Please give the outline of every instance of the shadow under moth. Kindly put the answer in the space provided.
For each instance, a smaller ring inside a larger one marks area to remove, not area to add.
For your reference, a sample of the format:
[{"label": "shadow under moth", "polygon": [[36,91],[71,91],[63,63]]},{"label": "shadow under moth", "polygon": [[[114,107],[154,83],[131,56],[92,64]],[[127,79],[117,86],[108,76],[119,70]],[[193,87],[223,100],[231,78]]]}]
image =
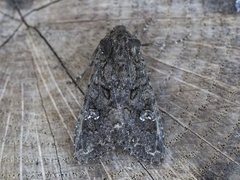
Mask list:
[{"label": "shadow under moth", "polygon": [[140,51],[141,42],[127,31],[124,26],[116,26],[111,32],[102,39],[93,54],[90,66],[93,66],[93,71],[88,89],[85,95],[84,104],[78,119],[76,127],[74,140],[75,152],[75,156],[80,162],[85,163],[92,159],[100,158],[114,149],[119,146],[123,148],[139,160],[151,163],[159,163],[164,157],[164,138],[162,122],[153,90],[150,84],[146,66]]}]

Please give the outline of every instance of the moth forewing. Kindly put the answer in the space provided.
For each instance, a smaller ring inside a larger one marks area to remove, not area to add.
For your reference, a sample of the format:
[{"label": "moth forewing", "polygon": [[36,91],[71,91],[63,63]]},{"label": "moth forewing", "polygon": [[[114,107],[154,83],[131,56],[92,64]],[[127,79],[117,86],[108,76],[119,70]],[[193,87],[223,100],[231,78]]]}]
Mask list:
[{"label": "moth forewing", "polygon": [[140,51],[141,42],[128,32],[124,26],[117,26],[101,40],[92,57],[91,64],[93,67],[93,71],[88,89],[85,95],[83,108],[77,122],[74,141],[75,145],[75,155],[80,162],[86,162],[91,159],[100,158],[117,147],[121,146],[139,160],[154,163],[160,163],[164,156],[164,139],[162,121],[156,102],[153,90],[150,84],[146,66]]}]

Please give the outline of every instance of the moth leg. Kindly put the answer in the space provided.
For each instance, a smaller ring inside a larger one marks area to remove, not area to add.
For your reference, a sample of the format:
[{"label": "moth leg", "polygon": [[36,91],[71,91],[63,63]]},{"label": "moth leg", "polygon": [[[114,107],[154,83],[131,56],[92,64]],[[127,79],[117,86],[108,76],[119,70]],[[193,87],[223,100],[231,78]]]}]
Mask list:
[{"label": "moth leg", "polygon": [[[84,84],[81,83],[86,79],[86,82],[90,82],[90,78],[94,68],[94,58],[99,49],[99,46],[94,52],[90,60],[89,66],[88,66],[80,76],[81,77],[76,78],[76,83],[78,87],[82,87]],[[85,93],[87,89],[84,89],[84,93]],[[87,87],[87,85],[84,86]]]},{"label": "moth leg", "polygon": [[171,47],[172,45],[180,43],[185,41],[189,39],[190,39],[191,35],[191,33],[188,33],[186,36],[180,39],[178,39],[174,41],[162,43],[155,42],[153,41],[148,43],[142,44],[140,45],[143,46],[153,46],[160,47],[160,49],[164,51],[167,47]]},{"label": "moth leg", "polygon": [[75,79],[77,85],[84,93],[85,95],[87,91],[88,84],[90,81],[91,74],[93,70],[93,67],[92,66],[88,66],[80,76]]}]

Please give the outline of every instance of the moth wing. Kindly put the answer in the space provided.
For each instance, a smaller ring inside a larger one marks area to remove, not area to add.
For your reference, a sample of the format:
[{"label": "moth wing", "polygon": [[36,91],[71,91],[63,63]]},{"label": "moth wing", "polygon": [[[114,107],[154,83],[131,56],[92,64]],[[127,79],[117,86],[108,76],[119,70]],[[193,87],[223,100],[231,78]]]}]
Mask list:
[{"label": "moth wing", "polygon": [[129,123],[126,123],[123,132],[122,136],[124,140],[123,139],[122,146],[129,151],[131,155],[135,156],[137,159],[153,163],[158,163],[162,161],[164,157],[164,153],[165,149],[164,144],[164,138],[162,125],[160,117],[157,117],[153,120],[146,119],[143,121],[137,118],[136,120]]},{"label": "moth wing", "polygon": [[[84,163],[92,159],[100,158],[101,157],[108,153],[112,148],[107,142],[109,138],[108,135],[107,131],[103,123],[103,120],[99,119],[99,116],[95,115],[97,114],[97,110],[89,109],[90,110],[84,112],[80,114],[77,125],[75,133],[74,141],[75,151],[75,156],[79,161]],[[88,117],[84,117],[84,115],[88,114]]]}]

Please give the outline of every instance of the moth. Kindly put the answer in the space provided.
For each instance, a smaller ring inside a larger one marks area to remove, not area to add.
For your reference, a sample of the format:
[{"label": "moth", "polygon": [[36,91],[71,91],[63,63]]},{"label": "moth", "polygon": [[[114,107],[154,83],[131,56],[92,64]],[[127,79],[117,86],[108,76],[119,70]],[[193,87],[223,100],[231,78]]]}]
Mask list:
[{"label": "moth", "polygon": [[146,65],[141,53],[141,42],[134,36],[129,33],[124,26],[116,26],[113,30],[102,39],[93,54],[90,66],[93,66],[93,71],[87,91],[85,95],[84,104],[81,112],[77,121],[74,139],[75,156],[79,161],[84,163],[92,159],[100,158],[111,151],[120,146],[139,160],[151,163],[158,163],[163,160],[165,151],[164,140],[163,124],[152,87],[151,87]]}]

